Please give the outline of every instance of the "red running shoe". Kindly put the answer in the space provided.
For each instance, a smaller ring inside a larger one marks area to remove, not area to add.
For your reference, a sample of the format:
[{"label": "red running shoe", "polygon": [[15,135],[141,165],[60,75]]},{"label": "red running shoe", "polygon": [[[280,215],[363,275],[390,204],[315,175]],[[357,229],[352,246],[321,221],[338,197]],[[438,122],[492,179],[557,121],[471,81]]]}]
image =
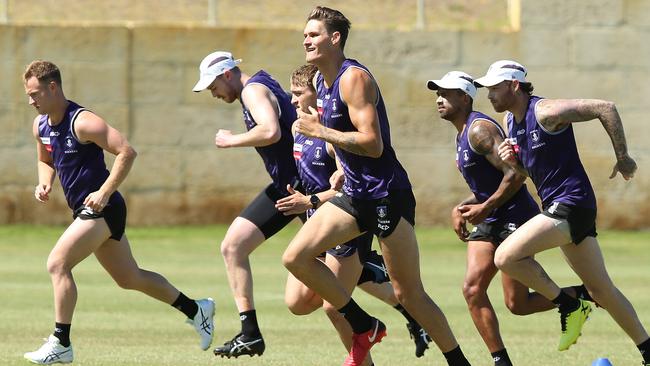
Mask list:
[{"label": "red running shoe", "polygon": [[380,342],[386,335],[386,326],[379,319],[373,318],[372,327],[369,331],[359,334],[353,333],[353,342],[351,351],[345,360],[342,366],[356,366],[361,365],[367,356],[372,346]]}]

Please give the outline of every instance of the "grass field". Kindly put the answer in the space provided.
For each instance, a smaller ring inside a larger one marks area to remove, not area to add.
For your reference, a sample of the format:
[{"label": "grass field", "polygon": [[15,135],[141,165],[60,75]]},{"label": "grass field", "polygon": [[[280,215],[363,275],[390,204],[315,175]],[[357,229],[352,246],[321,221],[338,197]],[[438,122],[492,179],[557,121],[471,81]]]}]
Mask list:
[{"label": "grass field", "polygon": [[[293,226],[286,229],[259,248],[252,257],[258,318],[267,344],[266,352],[262,358],[216,359],[210,351],[200,352],[198,339],[191,327],[184,324],[182,313],[136,292],[124,291],[116,286],[94,258],[90,258],[74,269],[79,295],[72,331],[76,365],[340,365],[346,354],[321,310],[307,317],[292,316],[284,306],[283,295],[286,272],[280,261],[281,253],[297,228]],[[52,329],[54,323],[51,287],[45,264],[50,249],[63,227],[0,226],[0,302],[2,306],[0,321],[0,365],[25,365],[22,354],[37,348]],[[225,232],[225,227],[130,228],[128,232],[134,254],[141,267],[160,272],[190,297],[213,297],[217,303],[215,346],[227,340],[239,330],[239,320],[227,283],[218,245]],[[594,312],[577,345],[562,353],[556,351],[559,334],[558,314],[551,312],[524,317],[512,316],[503,305],[498,281],[489,292],[500,317],[501,331],[513,361],[519,365],[589,365],[597,357],[608,357],[614,365],[639,365],[640,357],[635,346],[601,308]],[[444,311],[463,349],[473,365],[491,365],[491,359],[470,318],[461,292],[465,250],[450,230],[418,228],[424,284],[429,293]],[[614,280],[635,306],[644,324],[650,327],[650,252],[646,249],[650,241],[650,232],[610,232],[601,232],[600,240],[610,272]],[[444,358],[434,346],[420,360],[414,357],[414,347],[406,331],[404,319],[394,310],[359,291],[355,297],[370,313],[379,317],[387,324],[389,336],[372,351],[376,365],[444,365]],[[577,280],[556,251],[537,256],[552,277],[562,285],[578,284]]]}]

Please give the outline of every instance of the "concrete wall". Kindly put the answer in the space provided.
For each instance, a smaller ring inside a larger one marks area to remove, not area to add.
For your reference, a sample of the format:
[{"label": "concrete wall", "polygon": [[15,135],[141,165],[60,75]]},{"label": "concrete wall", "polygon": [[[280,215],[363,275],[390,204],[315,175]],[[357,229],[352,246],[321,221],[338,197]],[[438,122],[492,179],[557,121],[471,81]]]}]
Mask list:
[{"label": "concrete wall", "polygon": [[[212,143],[215,131],[220,127],[243,132],[240,107],[215,101],[206,93],[195,94],[190,91],[198,75],[197,66],[203,56],[216,49],[227,49],[243,60],[242,69],[250,74],[264,67],[288,89],[288,74],[303,61],[301,27],[280,28],[275,24],[264,27],[176,25],[118,25],[102,26],[13,24],[0,26],[0,166],[0,223],[68,223],[68,211],[58,187],[47,206],[33,200],[33,187],[36,182],[35,154],[30,125],[35,115],[24,95],[21,77],[25,65],[34,58],[50,59],[62,69],[66,96],[88,107],[124,132],[140,154],[128,179],[121,189],[129,203],[129,223],[139,225],[225,222],[230,220],[269,180],[254,149],[217,150]],[[607,179],[615,159],[610,141],[597,120],[575,126],[581,156],[595,187],[599,201],[599,223],[600,227],[650,228],[650,133],[643,114],[650,92],[650,45],[645,41],[650,35],[650,5],[644,0],[615,0],[571,1],[522,1],[521,31],[494,30],[409,30],[353,28],[345,53],[369,66],[379,82],[388,108],[396,152],[411,176],[417,199],[419,224],[447,224],[449,209],[469,192],[455,167],[453,142],[454,128],[436,116],[433,94],[424,88],[425,81],[457,68],[476,76],[483,74],[492,61],[503,58],[517,59],[529,68],[529,77],[539,95],[556,98],[599,98],[615,101],[624,122],[630,150],[640,167],[634,180]],[[497,118],[481,90],[475,107]],[[310,11],[307,5],[300,14]]]}]

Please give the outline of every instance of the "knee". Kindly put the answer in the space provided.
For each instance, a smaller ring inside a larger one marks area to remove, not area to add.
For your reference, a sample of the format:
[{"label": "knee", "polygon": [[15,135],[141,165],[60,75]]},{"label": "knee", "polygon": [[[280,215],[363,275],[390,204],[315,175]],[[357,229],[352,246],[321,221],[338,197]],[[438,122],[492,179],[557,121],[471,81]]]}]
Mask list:
[{"label": "knee", "polygon": [[496,251],[494,257],[494,263],[497,268],[502,271],[507,272],[508,269],[510,265],[514,262],[514,258],[507,251],[503,250],[502,250],[500,246]]},{"label": "knee", "polygon": [[479,284],[473,281],[466,281],[463,285],[462,292],[463,290],[463,295],[467,303],[470,307],[480,295],[486,295],[486,289],[481,287]]},{"label": "knee", "polygon": [[407,286],[403,286],[400,284],[393,282],[394,293],[397,300],[403,307],[408,308],[414,303],[416,303],[421,295],[425,295],[423,287],[419,284],[410,284]]},{"label": "knee", "polygon": [[287,307],[292,314],[300,316],[303,315],[307,315],[312,313],[323,305],[321,299],[317,295],[313,294],[310,296],[302,296],[304,297],[296,296],[285,296],[285,303]]},{"label": "knee", "polygon": [[230,240],[225,239],[221,242],[220,249],[222,257],[226,260],[226,261],[237,256],[238,252],[237,250],[237,246],[235,242]]},{"label": "knee", "polygon": [[513,315],[518,315],[520,316],[527,315],[531,312],[525,310],[526,309],[525,305],[517,301],[513,298],[507,297],[504,298],[505,305]]},{"label": "knee", "polygon": [[59,276],[70,272],[71,270],[64,259],[60,258],[57,258],[50,256],[47,261],[47,270],[50,276]]},{"label": "knee", "polygon": [[299,251],[292,249],[291,243],[285,251],[282,257],[282,263],[290,272],[294,273],[297,271],[299,271],[303,264],[304,259],[302,253]]},{"label": "knee", "polygon": [[139,289],[139,285],[140,281],[138,276],[121,275],[119,276],[114,276],[113,278],[116,284],[121,288],[127,290],[135,290]]}]

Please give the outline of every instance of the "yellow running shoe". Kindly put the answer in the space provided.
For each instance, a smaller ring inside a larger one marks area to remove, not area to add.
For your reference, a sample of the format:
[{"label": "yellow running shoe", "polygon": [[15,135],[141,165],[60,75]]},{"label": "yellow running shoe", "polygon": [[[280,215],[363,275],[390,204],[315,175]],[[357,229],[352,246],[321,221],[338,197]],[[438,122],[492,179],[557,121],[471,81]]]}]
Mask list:
[{"label": "yellow running shoe", "polygon": [[564,313],[560,311],[560,317],[562,333],[558,347],[558,351],[563,351],[568,350],[571,345],[575,344],[578,338],[581,334],[581,330],[584,324],[592,310],[590,303],[582,299],[578,299],[580,303],[577,309],[571,312]]}]

